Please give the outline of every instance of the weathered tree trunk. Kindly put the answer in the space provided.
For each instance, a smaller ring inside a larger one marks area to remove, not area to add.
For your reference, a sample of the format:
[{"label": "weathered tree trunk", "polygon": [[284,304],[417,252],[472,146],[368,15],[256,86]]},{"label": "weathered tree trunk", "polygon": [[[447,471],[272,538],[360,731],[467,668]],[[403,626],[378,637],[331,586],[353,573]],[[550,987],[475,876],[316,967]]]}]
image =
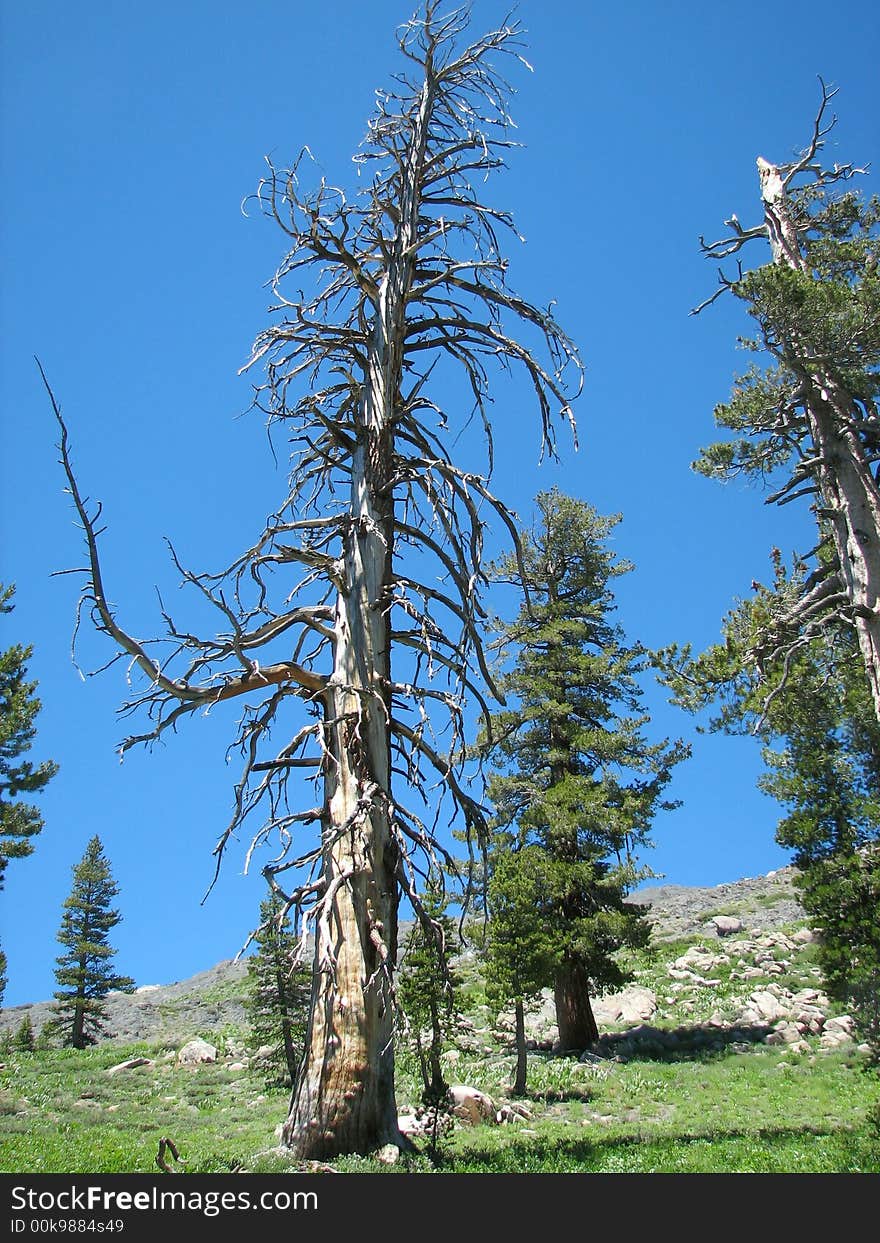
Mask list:
[{"label": "weathered tree trunk", "polygon": [[403,172],[401,217],[393,250],[380,290],[357,423],[358,443],[352,456],[349,527],[345,540],[342,583],[336,601],[334,670],[325,698],[325,777],[323,881],[325,905],[316,927],[315,970],[305,1059],[283,1132],[283,1140],[299,1156],[313,1158],[406,1144],[398,1129],[394,1085],[392,977],[397,947],[397,902],[396,849],[391,829],[390,611],[394,522],[394,413],[399,404],[407,298],[412,280],[426,134],[434,94],[429,77],[424,87]]},{"label": "weathered tree trunk", "polygon": [[516,1063],[515,1078],[511,1093],[515,1096],[525,1096],[527,1086],[527,1056],[525,1032],[524,1003],[521,998],[515,1001],[515,1029]]},{"label": "weathered tree trunk", "polygon": [[[818,460],[817,475],[822,506],[821,516],[829,520],[839,564],[841,579],[854,614],[855,626],[876,712],[880,720],[880,494],[855,427],[856,408],[852,397],[830,369],[820,363],[805,362],[793,341],[787,363],[803,379],[806,395],[805,405],[813,443]],[[774,263],[807,273],[809,268],[801,251],[797,230],[791,218],[784,182],[779,169],[759,156],[758,166],[764,212]]]},{"label": "weathered tree trunk", "polygon": [[590,981],[581,963],[575,959],[566,959],[559,968],[555,981],[554,992],[560,1052],[581,1052],[591,1046],[598,1038],[598,1029],[590,1001],[589,987]]}]

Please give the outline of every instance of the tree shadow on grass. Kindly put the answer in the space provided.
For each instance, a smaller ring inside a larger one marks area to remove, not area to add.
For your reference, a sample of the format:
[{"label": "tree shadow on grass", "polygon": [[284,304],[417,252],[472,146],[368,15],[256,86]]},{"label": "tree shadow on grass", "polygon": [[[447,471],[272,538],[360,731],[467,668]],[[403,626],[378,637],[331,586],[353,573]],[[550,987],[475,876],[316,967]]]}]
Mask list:
[{"label": "tree shadow on grass", "polygon": [[[783,1172],[795,1157],[788,1156],[793,1150],[803,1152],[803,1140],[822,1137],[841,1146],[839,1161],[844,1169],[851,1144],[850,1133],[831,1126],[799,1125],[670,1134],[654,1137],[643,1135],[574,1138],[526,1136],[511,1137],[502,1145],[469,1143],[464,1151],[437,1153],[437,1172],[510,1173],[546,1172],[551,1173],[604,1171],[610,1169],[650,1172],[692,1168],[710,1172],[717,1162],[717,1172],[755,1171],[762,1172]],[[876,1171],[880,1166],[880,1142],[863,1143],[859,1169]],[[731,1151],[745,1142],[747,1146],[741,1164],[730,1165]],[[689,1151],[698,1150],[693,1161],[688,1160]],[[715,1159],[705,1149],[717,1148]]]},{"label": "tree shadow on grass", "polygon": [[623,1032],[604,1034],[581,1059],[588,1062],[617,1061],[664,1061],[703,1060],[721,1055],[749,1052],[757,1045],[763,1044],[774,1029],[766,1024],[738,1024],[727,1026],[700,1024],[669,1029],[657,1028],[643,1024]]}]

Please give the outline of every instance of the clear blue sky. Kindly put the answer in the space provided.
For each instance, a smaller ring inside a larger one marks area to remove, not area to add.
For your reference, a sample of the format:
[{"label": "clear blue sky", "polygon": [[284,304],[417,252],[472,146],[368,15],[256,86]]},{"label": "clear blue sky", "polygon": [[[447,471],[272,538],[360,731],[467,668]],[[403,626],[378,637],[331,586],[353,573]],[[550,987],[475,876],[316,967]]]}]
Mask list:
[{"label": "clear blue sky", "polygon": [[[43,705],[33,758],[53,757],[61,769],[41,799],[47,824],[30,859],[10,864],[0,904],[0,937],[10,959],[6,1005],[50,997],[60,909],[89,837],[100,835],[120,886],[117,967],[143,984],[180,979],[238,951],[253,923],[264,882],[241,875],[245,846],[232,850],[214,894],[200,906],[212,873],[211,849],[227,821],[237,765],[223,756],[235,709],[194,719],[154,752],[132,751],[120,766],[114,748],[129,726],[114,716],[127,691],[121,668],[83,682],[69,659],[77,580],[51,573],[82,563],[81,545],[57,461],[55,428],[32,358],[39,353],[69,421],[80,485],[104,504],[106,585],[124,623],[140,634],[160,631],[155,587],[169,605],[184,605],[162,537],[195,569],[218,569],[247,545],[284,491],[259,416],[247,413],[250,380],[236,375],[266,319],[266,282],[283,253],[283,239],[268,222],[239,208],[261,176],[267,151],[282,165],[308,144],[334,183],[354,184],[352,162],[378,88],[398,66],[393,29],[410,15],[411,0],[301,2],[208,0],[130,5],[101,0],[30,0],[2,5],[2,339],[0,579],[17,583],[17,609],[1,623],[0,644],[31,642]],[[724,612],[768,571],[768,549],[806,547],[808,514],[765,508],[760,491],[699,479],[688,465],[713,435],[712,411],[745,361],[734,342],[746,326],[732,301],[690,318],[687,312],[714,288],[715,270],[699,253],[697,236],[717,237],[731,211],[745,224],[758,220],[756,156],[783,161],[808,140],[819,95],[817,75],[840,87],[830,158],[877,165],[879,140],[876,93],[880,16],[866,3],[630,3],[621,5],[525,0],[519,8],[535,73],[517,72],[513,110],[524,146],[492,188],[495,203],[513,209],[527,245],[511,244],[512,284],[537,303],[556,298],[558,318],[580,346],[588,371],[578,408],[580,452],[560,436],[562,463],[540,465],[535,413],[506,394],[495,410],[499,458],[495,490],[527,519],[534,493],[555,483],[606,512],[623,512],[614,547],[638,568],[618,585],[619,618],[630,637],[651,644],[715,641]],[[653,692],[654,733],[693,737],[694,758],[679,769],[672,791],[685,805],[656,821],[652,865],[672,883],[715,884],[765,872],[787,861],[772,839],[779,810],[753,787],[761,762],[754,741],[695,736],[692,723]],[[104,663],[109,649],[84,631],[79,653],[84,669]],[[504,16],[496,0],[475,0],[474,34]]]}]

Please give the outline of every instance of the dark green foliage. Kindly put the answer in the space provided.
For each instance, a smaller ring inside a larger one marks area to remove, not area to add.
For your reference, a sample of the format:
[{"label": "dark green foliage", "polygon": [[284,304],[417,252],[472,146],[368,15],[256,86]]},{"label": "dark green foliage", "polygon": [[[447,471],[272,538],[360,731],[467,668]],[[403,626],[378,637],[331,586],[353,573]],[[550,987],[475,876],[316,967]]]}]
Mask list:
[{"label": "dark green foliage", "polygon": [[526,1094],[527,1066],[524,1019],[526,1008],[535,1001],[543,988],[552,984],[562,960],[560,940],[554,927],[555,901],[561,887],[554,883],[554,873],[559,871],[556,861],[538,844],[519,844],[506,835],[499,838],[490,854],[488,893],[489,924],[485,954],[486,998],[496,1013],[512,1003],[515,1011],[516,1066],[513,1095]]},{"label": "dark green foliage", "polygon": [[[681,742],[648,743],[642,730],[650,718],[642,711],[639,678],[646,665],[646,651],[626,643],[622,630],[609,620],[614,604],[611,582],[631,568],[605,546],[619,518],[600,517],[590,506],[553,491],[539,495],[537,528],[523,537],[523,564],[527,593],[514,620],[500,626],[502,647],[514,659],[501,684],[511,706],[492,717],[492,741],[485,744],[495,768],[487,786],[495,811],[495,904],[513,924],[520,921],[515,909],[532,891],[555,943],[523,954],[523,968],[532,992],[544,963],[544,984],[554,984],[561,1029],[566,1025],[559,1007],[580,1012],[568,1037],[582,1047],[596,1037],[587,994],[621,986],[626,978],[614,955],[619,948],[643,946],[650,936],[643,909],[623,901],[641,876],[635,853],[646,846],[655,812],[676,805],[662,799],[673,766],[689,754]],[[510,557],[497,566],[498,580],[517,582],[517,563]],[[516,864],[500,865],[501,852],[509,848],[520,853]]]},{"label": "dark green foliage", "polygon": [[252,1049],[271,1048],[272,1052],[263,1057],[268,1083],[291,1085],[295,1080],[303,1053],[311,987],[311,972],[296,961],[297,942],[279,899],[273,895],[260,905],[260,928],[255,937],[257,952],[248,960],[249,994],[247,1008],[251,1029]]},{"label": "dark green foliage", "polygon": [[733,733],[752,731],[764,740],[763,758],[767,767],[759,786],[787,810],[777,826],[776,841],[793,852],[801,903],[822,933],[817,955],[829,992],[850,1010],[864,1039],[880,1052],[880,827],[880,732],[854,634],[848,627],[827,628],[773,659],[755,662],[752,643],[773,618],[785,615],[797,586],[798,567],[788,575],[776,556],[774,589],[759,587],[754,598],[740,603],[724,621],[724,641],[692,660],[688,651],[667,650],[666,678],[680,704],[694,711],[711,706],[716,710],[708,728]]},{"label": "dark green foliage", "polygon": [[[34,695],[38,682],[26,680],[27,662],[32,654],[33,648],[14,645],[0,653],[0,891],[3,887],[8,859],[25,857],[33,852],[32,838],[43,828],[43,820],[37,807],[19,797],[39,793],[57,771],[57,765],[50,760],[37,765],[19,758],[31,748],[36,731],[34,722],[42,704]],[[12,612],[13,586],[5,588],[0,582],[0,614]],[[7,961],[5,953],[0,949],[0,1004],[3,998],[7,981]]]},{"label": "dark green foliage", "polygon": [[424,1087],[423,1100],[426,1105],[439,1106],[447,1099],[448,1087],[443,1074],[440,1057],[445,1039],[454,1027],[456,1016],[455,997],[461,979],[449,961],[459,941],[453,920],[446,913],[447,899],[438,878],[431,878],[427,883],[421,901],[420,917],[409,936],[396,982],[396,1000],[403,1018],[405,1032],[416,1053]]},{"label": "dark green foliage", "polygon": [[708,446],[693,467],[700,473],[724,479],[743,474],[766,480],[788,466],[792,477],[811,478],[813,468],[804,469],[810,433],[806,404],[809,394],[804,374],[819,363],[828,367],[858,405],[852,411],[865,451],[874,458],[879,448],[873,404],[880,389],[880,280],[876,261],[880,199],[864,202],[852,191],[835,196],[829,188],[809,185],[790,189],[790,207],[797,222],[806,272],[770,262],[747,274],[730,286],[757,325],[757,336],[740,342],[748,350],[765,353],[773,361],[764,369],[754,366],[736,379],[730,401],[715,408],[715,424],[733,433],[735,438]]},{"label": "dark green foliage", "polygon": [[16,1030],[12,1039],[12,1047],[19,1052],[31,1053],[35,1051],[36,1043],[36,1039],[31,1020],[30,1015],[25,1015],[19,1026]]},{"label": "dark green foliage", "polygon": [[65,902],[58,941],[66,950],[56,961],[56,1015],[52,1025],[64,1044],[81,1049],[94,1042],[103,1033],[104,999],[111,990],[134,991],[134,980],[115,974],[111,960],[115,952],[108,942],[108,934],[121,921],[121,915],[110,904],[118,892],[99,838],[95,836],[90,841],[82,860],[73,868],[73,889]]},{"label": "dark green foliage", "polygon": [[[18,796],[39,793],[57,771],[57,765],[49,760],[38,765],[18,759],[31,748],[36,731],[34,722],[42,704],[34,695],[38,682],[26,680],[26,663],[32,655],[33,648],[14,645],[0,653],[0,888],[2,888],[5,870],[9,859],[25,857],[33,852],[32,838],[43,828],[43,821],[38,809]],[[5,588],[0,583],[0,613],[12,612],[13,587]]]}]

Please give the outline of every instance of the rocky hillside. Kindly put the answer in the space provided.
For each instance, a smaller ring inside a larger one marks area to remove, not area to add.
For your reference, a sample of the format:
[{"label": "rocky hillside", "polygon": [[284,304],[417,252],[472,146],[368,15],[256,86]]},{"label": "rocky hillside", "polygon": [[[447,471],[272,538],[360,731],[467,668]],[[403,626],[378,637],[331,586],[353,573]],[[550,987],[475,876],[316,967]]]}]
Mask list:
[{"label": "rocky hillside", "polygon": [[[705,938],[711,947],[722,935],[731,949],[746,936],[743,971],[752,968],[762,980],[768,975],[766,964],[778,950],[771,949],[775,942],[754,945],[747,939],[769,935],[805,921],[792,884],[793,868],[784,868],[766,875],[708,888],[667,885],[639,891],[638,901],[649,906],[659,950],[669,941]],[[120,1042],[167,1040],[178,1042],[226,1028],[239,1028],[245,1024],[244,998],[247,963],[226,960],[186,980],[165,985],[146,985],[132,994],[111,994],[107,1000],[108,1037]],[[698,1018],[712,989],[720,985],[700,984],[684,975],[679,979],[663,977],[669,1004],[656,999],[653,975],[644,986],[639,972],[640,987],[654,995],[656,1003],[634,1000],[636,994],[630,989],[627,1003],[607,997],[596,1002],[600,1027],[644,1021],[660,1010],[672,1008]],[[0,1033],[17,1028],[27,1014],[36,1033],[52,1017],[52,1002],[39,1002],[0,1010]],[[531,1020],[535,1041],[552,1042],[553,1008],[547,1007]],[[695,962],[677,970],[710,979],[712,967]],[[703,995],[702,1003],[686,994],[695,990]],[[763,955],[765,966],[757,966]]]}]

